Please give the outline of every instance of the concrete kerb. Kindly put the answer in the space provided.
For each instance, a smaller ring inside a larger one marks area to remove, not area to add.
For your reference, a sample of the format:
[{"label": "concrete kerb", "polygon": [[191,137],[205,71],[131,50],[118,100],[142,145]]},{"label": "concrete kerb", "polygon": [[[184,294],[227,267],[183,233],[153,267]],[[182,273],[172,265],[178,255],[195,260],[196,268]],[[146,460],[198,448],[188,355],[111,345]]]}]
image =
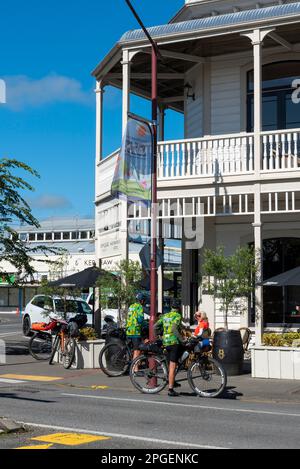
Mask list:
[{"label": "concrete kerb", "polygon": [[5,417],[0,417],[0,435],[2,434],[17,433],[15,432],[25,431],[25,427],[22,425],[10,419],[4,418]]}]

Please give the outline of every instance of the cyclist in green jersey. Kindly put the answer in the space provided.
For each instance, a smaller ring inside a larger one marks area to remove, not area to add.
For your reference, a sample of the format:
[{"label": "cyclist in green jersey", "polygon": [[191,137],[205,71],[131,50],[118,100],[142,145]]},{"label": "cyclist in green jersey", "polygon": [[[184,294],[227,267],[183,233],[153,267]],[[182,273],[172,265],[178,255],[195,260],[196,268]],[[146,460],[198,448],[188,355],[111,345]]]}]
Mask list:
[{"label": "cyclist in green jersey", "polygon": [[169,363],[169,389],[168,396],[173,397],[180,396],[174,389],[175,385],[177,387],[181,386],[175,383],[175,379],[178,362],[183,352],[183,345],[184,340],[181,335],[182,321],[182,317],[176,304],[173,304],[170,312],[161,316],[155,325],[155,334],[157,335],[162,328],[163,343],[168,353]]},{"label": "cyclist in green jersey", "polygon": [[131,341],[133,348],[134,353],[133,354],[133,359],[136,359],[141,353],[139,349],[142,342],[142,330],[145,323],[144,316],[144,312],[145,298],[143,294],[138,294],[136,297],[137,300],[135,304],[131,305],[128,312],[126,324],[126,334],[127,338]]}]

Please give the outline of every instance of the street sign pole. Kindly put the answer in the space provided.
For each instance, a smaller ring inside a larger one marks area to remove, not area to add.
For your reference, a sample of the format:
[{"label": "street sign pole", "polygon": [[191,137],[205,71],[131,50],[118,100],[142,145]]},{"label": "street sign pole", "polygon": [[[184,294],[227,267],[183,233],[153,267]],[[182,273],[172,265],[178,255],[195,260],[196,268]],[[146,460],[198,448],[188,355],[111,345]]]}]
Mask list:
[{"label": "street sign pole", "polygon": [[157,72],[157,64],[158,60],[157,53],[157,48],[152,44],[152,112],[153,134],[153,148],[152,171],[152,199],[151,222],[151,280],[150,284],[151,298],[149,338],[152,342],[155,338],[154,331],[154,325],[156,321],[157,313],[157,129],[158,107],[158,95]]},{"label": "street sign pole", "polygon": [[150,317],[149,338],[151,341],[155,339],[154,329],[154,325],[156,321],[157,313],[157,130],[158,108],[158,76],[157,72],[159,51],[157,45],[152,38],[132,5],[130,0],[125,0],[128,6],[144,32],[150,43],[152,48],[152,120],[153,142],[152,169],[152,189],[151,212],[151,273],[150,282],[151,298]]}]

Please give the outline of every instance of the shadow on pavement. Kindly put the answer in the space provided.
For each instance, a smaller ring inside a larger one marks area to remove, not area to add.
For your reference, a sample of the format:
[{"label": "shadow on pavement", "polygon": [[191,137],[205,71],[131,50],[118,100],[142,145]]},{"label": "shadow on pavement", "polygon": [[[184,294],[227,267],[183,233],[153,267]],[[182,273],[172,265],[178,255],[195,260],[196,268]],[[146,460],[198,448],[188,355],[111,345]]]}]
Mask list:
[{"label": "shadow on pavement", "polygon": [[[34,402],[47,403],[56,403],[56,401],[45,400],[41,399],[37,399],[21,397],[14,393],[0,393],[0,399],[2,398],[18,400]],[[21,388],[20,391],[21,392],[22,392]]]},{"label": "shadow on pavement", "polygon": [[6,355],[9,356],[18,356],[22,355],[27,356],[29,355],[29,352],[27,343],[21,343],[16,341],[12,342],[13,341],[9,342],[6,342]]}]

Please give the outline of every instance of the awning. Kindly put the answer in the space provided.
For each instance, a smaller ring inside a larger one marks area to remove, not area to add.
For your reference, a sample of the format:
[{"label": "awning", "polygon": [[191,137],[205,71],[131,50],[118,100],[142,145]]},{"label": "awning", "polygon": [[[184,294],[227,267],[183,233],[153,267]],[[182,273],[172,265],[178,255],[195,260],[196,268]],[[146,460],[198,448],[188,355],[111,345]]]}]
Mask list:
[{"label": "awning", "polygon": [[300,266],[296,268],[274,277],[267,280],[263,282],[263,286],[277,287],[292,286],[300,286]]},{"label": "awning", "polygon": [[87,289],[88,288],[95,288],[97,281],[100,277],[108,274],[107,272],[96,267],[91,267],[83,271],[50,283],[50,286],[56,287],[75,288]]}]

